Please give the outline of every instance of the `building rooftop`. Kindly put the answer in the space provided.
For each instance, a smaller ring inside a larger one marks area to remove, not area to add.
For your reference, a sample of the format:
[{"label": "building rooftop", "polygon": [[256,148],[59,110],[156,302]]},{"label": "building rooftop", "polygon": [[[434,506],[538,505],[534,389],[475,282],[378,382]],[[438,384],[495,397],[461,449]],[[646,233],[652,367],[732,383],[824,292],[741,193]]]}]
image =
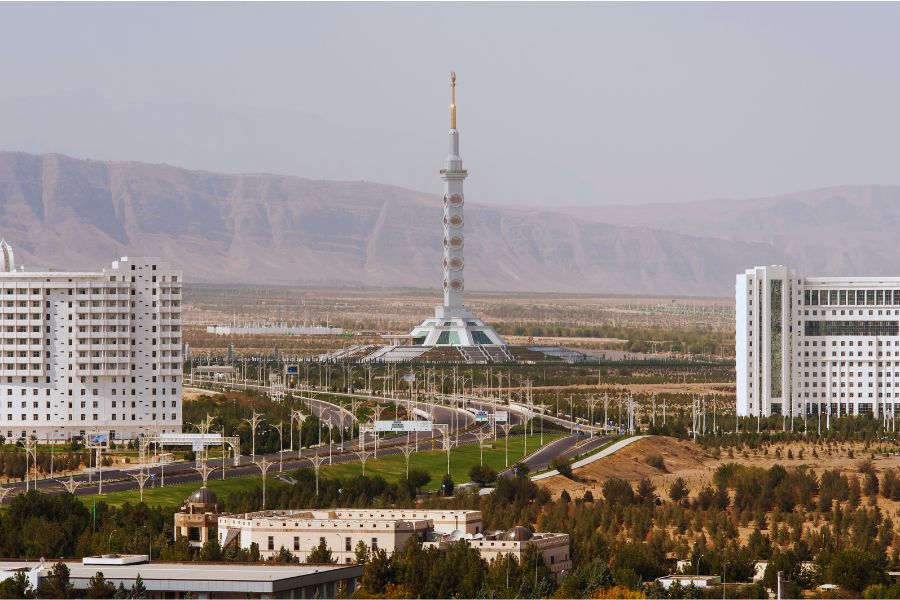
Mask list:
[{"label": "building rooftop", "polygon": [[346,579],[362,576],[362,565],[316,564],[164,562],[117,565],[113,564],[84,564],[80,561],[67,560],[59,561],[32,561],[0,560],[0,571],[12,571],[18,569],[40,567],[42,577],[47,575],[55,563],[62,562],[69,566],[71,579],[79,588],[79,580],[87,581],[100,570],[106,579],[116,584],[120,581],[134,580],[139,574],[149,591],[164,590],[252,593],[270,593],[303,585],[314,585],[325,580]]}]

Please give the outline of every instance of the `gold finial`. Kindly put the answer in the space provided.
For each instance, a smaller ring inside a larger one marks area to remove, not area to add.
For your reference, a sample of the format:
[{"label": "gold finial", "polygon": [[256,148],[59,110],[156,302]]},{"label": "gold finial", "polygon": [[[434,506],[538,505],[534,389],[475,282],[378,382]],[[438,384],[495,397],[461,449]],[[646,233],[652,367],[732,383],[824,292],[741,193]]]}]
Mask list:
[{"label": "gold finial", "polygon": [[451,120],[451,129],[456,129],[456,110],[455,95],[456,75],[455,71],[451,71],[451,114],[450,112]]}]

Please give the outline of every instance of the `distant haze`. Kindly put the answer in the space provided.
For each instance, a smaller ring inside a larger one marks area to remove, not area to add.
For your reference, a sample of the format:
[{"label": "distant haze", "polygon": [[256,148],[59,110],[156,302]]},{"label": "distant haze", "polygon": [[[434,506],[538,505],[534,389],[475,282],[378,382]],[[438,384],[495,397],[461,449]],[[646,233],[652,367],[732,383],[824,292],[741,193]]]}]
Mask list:
[{"label": "distant haze", "polygon": [[[375,183],[312,180],[275,175],[227,175],[131,162],[85,161],[59,156],[0,152],[0,233],[13,244],[18,264],[96,270],[118,255],[159,256],[183,269],[186,282],[432,287],[437,301],[442,259],[441,228],[442,204],[438,196]],[[744,201],[708,201],[650,206],[513,208],[466,203],[466,286],[470,290],[537,292],[709,295],[733,295],[735,273],[757,264],[788,264],[809,275],[896,275],[900,243],[900,186],[846,186]]]},{"label": "distant haze", "polygon": [[467,198],[480,204],[554,207],[626,205],[722,198],[750,198],[845,184],[900,184],[900,7],[896,4],[734,3],[419,4],[209,3],[1,3],[0,22],[0,149],[108,160],[131,160],[231,173],[266,172],[321,179],[379,182],[434,194],[441,188],[437,173],[446,151],[448,71],[457,70],[463,157],[470,170]]}]

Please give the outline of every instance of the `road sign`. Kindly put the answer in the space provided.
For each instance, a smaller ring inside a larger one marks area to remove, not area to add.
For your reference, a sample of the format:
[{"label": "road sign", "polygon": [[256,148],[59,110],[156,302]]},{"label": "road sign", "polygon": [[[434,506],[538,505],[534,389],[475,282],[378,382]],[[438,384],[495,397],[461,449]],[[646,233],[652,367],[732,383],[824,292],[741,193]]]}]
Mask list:
[{"label": "road sign", "polygon": [[478,422],[487,422],[489,419],[488,413],[486,411],[480,410],[476,412],[475,417],[475,421]]},{"label": "road sign", "polygon": [[204,449],[204,444],[201,440],[201,442],[196,442],[195,440],[192,445],[192,450],[195,452],[202,452]]},{"label": "road sign", "polygon": [[508,412],[504,411],[496,411],[495,414],[495,423],[508,423]]},{"label": "road sign", "polygon": [[428,432],[432,431],[432,421],[375,421],[375,432]]}]

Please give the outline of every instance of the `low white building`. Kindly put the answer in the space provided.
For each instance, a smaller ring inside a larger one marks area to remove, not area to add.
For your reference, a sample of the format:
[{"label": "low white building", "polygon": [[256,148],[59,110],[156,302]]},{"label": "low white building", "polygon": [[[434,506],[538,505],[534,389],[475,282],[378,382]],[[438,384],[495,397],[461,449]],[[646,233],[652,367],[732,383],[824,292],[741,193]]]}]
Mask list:
[{"label": "low white building", "polygon": [[56,562],[62,562],[70,569],[70,581],[76,590],[82,590],[90,586],[90,579],[98,572],[102,572],[106,581],[130,589],[139,575],[147,591],[147,598],[176,598],[191,597],[199,599],[290,598],[333,598],[340,594],[346,595],[356,590],[356,583],[363,573],[363,565],[321,565],[176,562],[150,561],[146,555],[111,555],[84,557],[81,561],[0,561],[0,580],[19,571],[26,572],[33,587],[37,587],[48,576]]},{"label": "low white building", "polygon": [[558,533],[534,533],[526,527],[517,526],[505,531],[473,535],[460,532],[440,535],[431,543],[440,547],[463,540],[471,547],[477,549],[482,557],[489,562],[503,555],[511,555],[520,560],[527,549],[533,545],[543,557],[545,563],[559,584],[562,580],[563,574],[573,568],[570,556],[570,539],[568,534]]},{"label": "low white building", "polygon": [[698,588],[705,588],[714,586],[720,584],[720,577],[713,575],[680,575],[679,574],[658,577],[656,581],[660,583],[665,590],[677,583],[683,587],[692,586]]},{"label": "low white building", "polygon": [[181,273],[157,258],[121,258],[102,270],[73,272],[16,268],[12,247],[0,240],[0,435],[9,438],[34,436],[42,440],[59,441],[92,433],[108,434],[110,438],[132,438],[146,431],[181,432],[182,338]]},{"label": "low white building", "polygon": [[218,520],[218,539],[222,547],[234,543],[247,550],[255,543],[262,557],[267,558],[285,548],[304,560],[323,541],[338,563],[351,564],[355,559],[357,545],[361,542],[369,549],[381,549],[389,554],[402,548],[410,538],[417,537],[426,546],[443,547],[462,541],[478,551],[488,562],[506,553],[521,559],[527,548],[535,546],[542,555],[547,566],[559,581],[564,572],[572,569],[569,535],[557,533],[534,533],[524,527],[518,526],[505,531],[483,532],[481,511],[467,510],[370,509],[325,509],[319,510],[266,511],[232,515],[219,515]]},{"label": "low white building", "polygon": [[481,531],[481,511],[461,510],[456,511],[385,509],[325,509],[311,510],[264,511],[251,513],[218,516],[218,536],[221,547],[237,542],[241,548],[249,549],[256,542],[262,557],[267,558],[285,548],[304,560],[323,540],[339,563],[352,563],[355,557],[356,546],[361,542],[371,549],[382,549],[389,553],[402,548],[409,538],[415,536],[425,540],[431,531],[460,531],[474,535]]}]

